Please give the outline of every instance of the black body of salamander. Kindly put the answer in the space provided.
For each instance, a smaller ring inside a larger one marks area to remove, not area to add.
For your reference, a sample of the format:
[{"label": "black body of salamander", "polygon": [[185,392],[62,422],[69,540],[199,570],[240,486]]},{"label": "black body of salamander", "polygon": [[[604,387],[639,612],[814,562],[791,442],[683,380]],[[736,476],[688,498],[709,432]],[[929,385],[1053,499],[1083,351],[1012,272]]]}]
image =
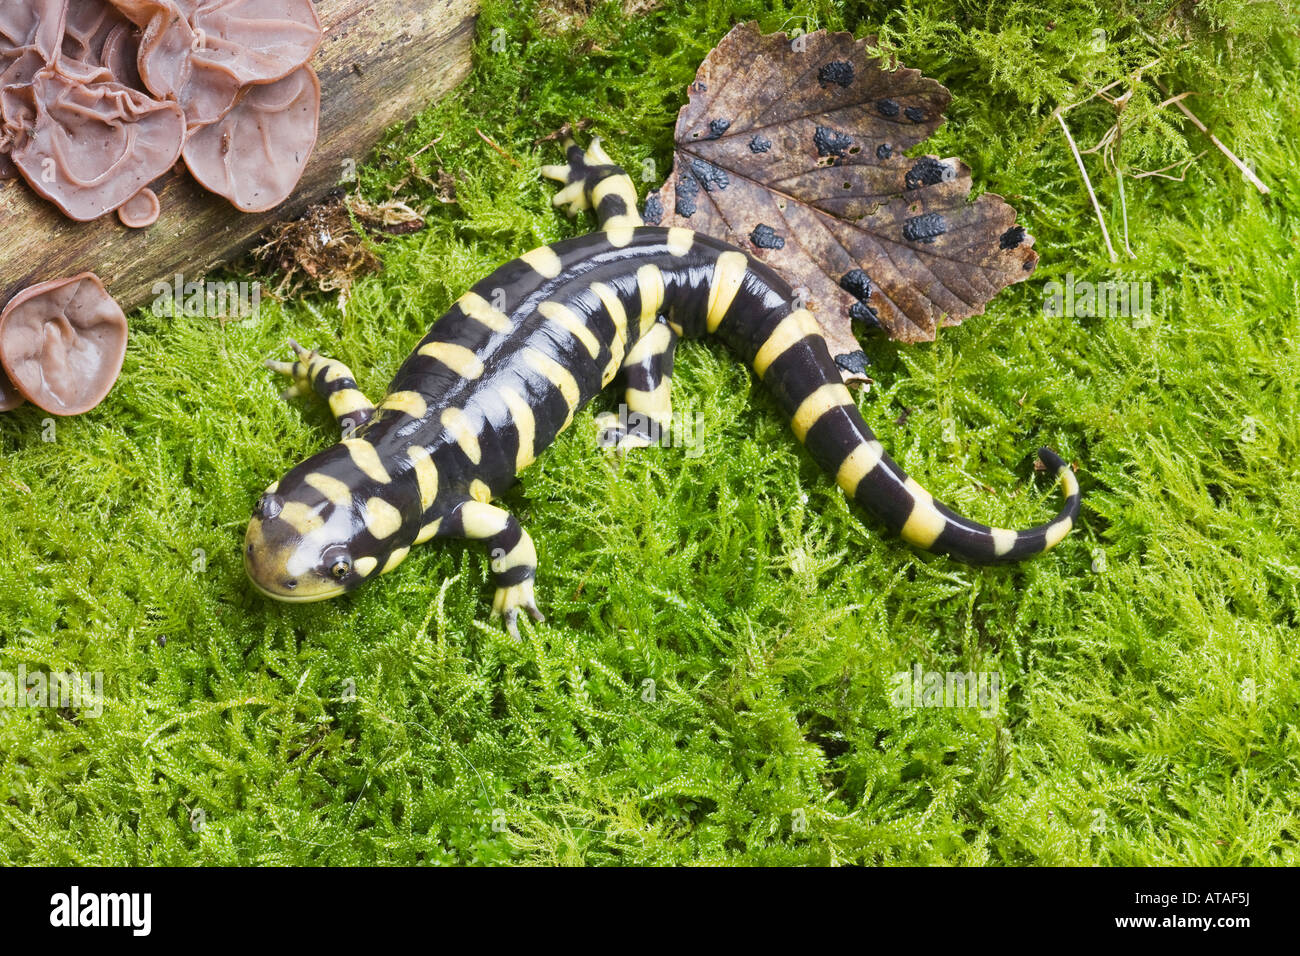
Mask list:
[{"label": "black body of salamander", "polygon": [[[753,368],[778,401],[813,458],[869,513],[913,545],[979,564],[1020,559],[1051,549],[1071,528],[1079,507],[1079,485],[1071,469],[1048,448],[1038,455],[1064,485],[1065,505],[1054,521],[1023,531],[996,529],[969,521],[936,501],[885,453],[859,412],[812,314],[798,306],[792,288],[770,268],[727,243],[686,230],[643,226],[631,181],[594,142],[587,151],[568,145],[568,165],[543,171],[568,183],[556,202],[597,211],[602,231],[531,251],[498,269],[462,297],[428,332],[398,372],[378,407],[365,400],[346,365],[296,346],[298,362],[267,364],[296,380],[288,395],[313,391],[327,400],[346,438],[293,469],[264,493],[247,530],[245,568],[259,591],[282,601],[311,601],[342,594],[397,566],[413,546],[434,538],[476,539],[487,543],[498,588],[494,608],[514,633],[519,609],[540,618],[533,591],[537,557],[533,543],[513,515],[491,504],[602,389],[624,375],[627,408],[638,422],[668,426],[673,352],[679,340],[714,334]],[[616,440],[635,445],[647,438],[639,426],[623,426]]]}]

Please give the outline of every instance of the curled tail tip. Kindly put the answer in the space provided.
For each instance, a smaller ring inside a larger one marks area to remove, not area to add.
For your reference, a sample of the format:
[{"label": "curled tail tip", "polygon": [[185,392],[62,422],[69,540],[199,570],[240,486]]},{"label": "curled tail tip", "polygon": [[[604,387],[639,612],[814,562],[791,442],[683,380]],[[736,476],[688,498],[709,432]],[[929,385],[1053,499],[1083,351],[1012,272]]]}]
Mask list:
[{"label": "curled tail tip", "polygon": [[1077,516],[1079,508],[1080,494],[1078,479],[1069,463],[1052,449],[1047,447],[1043,447],[1038,450],[1038,456],[1047,469],[1055,473],[1063,481],[1063,490],[1066,500],[1061,516],[1069,515],[1071,517]]},{"label": "curled tail tip", "polygon": [[996,563],[1022,560],[1042,554],[1054,548],[1072,531],[1080,509],[1080,490],[1077,477],[1067,461],[1050,448],[1043,447],[1038,450],[1038,457],[1061,483],[1064,501],[1060,510],[1051,522],[1021,531],[990,529],[993,547],[992,555],[985,554],[975,560],[981,563]]},{"label": "curled tail tip", "polygon": [[1039,449],[1038,456],[1046,466],[1054,471],[1061,480],[1064,499],[1063,505],[1055,520],[1051,524],[1044,527],[1040,551],[1045,552],[1056,546],[1072,530],[1079,514],[1081,497],[1078,479],[1071,467],[1062,457],[1050,448],[1044,447]]},{"label": "curled tail tip", "polygon": [[1037,453],[1038,457],[1047,468],[1058,471],[1067,464],[1064,459],[1051,448],[1046,446],[1039,448]]},{"label": "curled tail tip", "polygon": [[1038,457],[1049,470],[1063,479],[1065,483],[1067,495],[1078,495],[1078,484],[1077,477],[1073,468],[1069,462],[1051,448],[1043,447],[1038,450]]}]

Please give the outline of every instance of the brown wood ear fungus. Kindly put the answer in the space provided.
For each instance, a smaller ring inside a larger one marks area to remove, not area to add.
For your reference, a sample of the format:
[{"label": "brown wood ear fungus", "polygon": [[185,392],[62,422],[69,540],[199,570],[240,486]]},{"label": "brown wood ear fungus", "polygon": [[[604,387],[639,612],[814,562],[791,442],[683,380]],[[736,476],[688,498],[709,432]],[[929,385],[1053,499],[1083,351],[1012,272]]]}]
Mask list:
[{"label": "brown wood ear fungus", "polygon": [[121,371],[127,343],[127,321],[123,312],[95,274],[85,273],[76,277],[43,283],[24,290],[9,303],[0,316],[0,360],[6,381],[0,382],[0,411],[17,406],[24,398],[45,411],[62,416],[79,415],[97,406],[108,394]]}]

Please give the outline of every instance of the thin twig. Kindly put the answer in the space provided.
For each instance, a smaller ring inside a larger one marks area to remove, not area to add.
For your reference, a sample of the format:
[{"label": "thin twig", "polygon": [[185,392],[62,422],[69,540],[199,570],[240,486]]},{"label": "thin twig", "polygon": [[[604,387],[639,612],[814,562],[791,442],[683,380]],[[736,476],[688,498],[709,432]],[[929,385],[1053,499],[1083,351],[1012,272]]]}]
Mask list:
[{"label": "thin twig", "polygon": [[1126,251],[1130,258],[1136,258],[1135,254],[1132,250],[1129,241],[1129,228],[1127,214],[1126,200],[1123,179],[1123,171],[1116,163],[1115,168],[1120,197],[1123,225],[1123,243]]},{"label": "thin twig", "polygon": [[1118,261],[1118,257],[1112,245],[1099,202],[1094,191],[1080,152],[1062,116],[1062,109],[1057,109],[1055,114],[1065,134],[1068,143],[1075,158],[1094,208],[1112,264]]},{"label": "thin twig", "polygon": [[1193,94],[1190,90],[1167,98],[1157,105],[1157,110],[1173,104]]},{"label": "thin twig", "polygon": [[1135,75],[1139,77],[1154,66],[1160,63],[1162,58],[1157,58],[1127,75],[1108,84],[1092,92],[1089,96],[1070,104],[1061,107],[1061,111],[1068,111],[1093,99],[1105,93],[1116,86],[1132,79]]},{"label": "thin twig", "polygon": [[428,143],[415,152],[411,154],[412,158],[417,157],[429,149],[435,146],[443,140],[446,134],[444,133]]},{"label": "thin twig", "polygon": [[480,137],[486,143],[518,169],[521,164],[511,156],[498,144],[480,130],[476,128],[476,132]]},{"label": "thin twig", "polygon": [[1080,150],[1083,155],[1087,155],[1096,153],[1100,153],[1105,149],[1108,155],[1109,149],[1114,143],[1119,133],[1119,123],[1114,123],[1092,148]]},{"label": "thin twig", "polygon": [[[1129,241],[1129,228],[1124,180],[1124,170],[1115,156],[1116,149],[1122,136],[1121,118],[1117,120],[1094,148],[1102,157],[1104,169],[1112,169],[1116,178],[1120,198],[1123,230],[1123,246],[1130,258],[1136,258]],[[1113,100],[1103,94],[1102,98],[1106,100],[1115,108],[1117,115],[1121,114],[1133,92],[1131,88],[1123,96]]]},{"label": "thin twig", "polygon": [[[1184,115],[1190,119],[1193,123],[1242,173],[1246,179],[1254,185],[1261,194],[1269,194],[1270,190],[1244,162],[1240,159],[1213,134],[1200,119],[1193,114],[1182,102],[1180,97],[1173,97],[1171,101]],[[1152,81],[1168,98],[1170,91],[1158,80],[1152,77]]]},{"label": "thin twig", "polygon": [[[1186,158],[1156,170],[1138,172],[1132,176],[1136,179],[1151,177],[1165,178],[1172,181],[1181,182],[1185,181],[1187,171],[1194,162],[1206,154],[1204,150],[1194,156]],[[1167,175],[1166,171],[1180,166],[1184,168],[1179,176]]]}]

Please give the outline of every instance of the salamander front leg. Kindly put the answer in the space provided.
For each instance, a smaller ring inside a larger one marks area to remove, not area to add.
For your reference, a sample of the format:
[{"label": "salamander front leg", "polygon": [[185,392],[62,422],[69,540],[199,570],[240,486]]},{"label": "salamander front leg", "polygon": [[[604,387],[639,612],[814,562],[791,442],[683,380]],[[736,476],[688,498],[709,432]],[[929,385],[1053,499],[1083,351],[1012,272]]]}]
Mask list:
[{"label": "salamander front leg", "polygon": [[622,367],[626,380],[624,414],[604,413],[596,418],[601,446],[622,449],[632,447],[646,447],[657,443],[666,437],[672,418],[671,386],[674,359],[678,338],[665,321],[660,320],[637,341],[626,357]]},{"label": "salamander front leg", "polygon": [[469,500],[454,509],[438,531],[441,537],[456,537],[485,542],[491,556],[491,566],[497,587],[491,615],[503,618],[506,629],[515,640],[519,638],[517,619],[520,610],[525,610],[535,621],[542,622],[544,618],[536,603],[534,589],[537,566],[537,556],[535,546],[516,518],[504,510],[478,500]]},{"label": "salamander front leg", "polygon": [[352,371],[341,362],[323,356],[314,350],[307,350],[290,338],[288,343],[298,358],[292,362],[267,361],[265,366],[272,371],[289,377],[294,383],[281,394],[286,400],[307,395],[314,392],[327,402],[344,438],[352,437],[357,431],[370,422],[375,413],[375,406],[359,391]]}]

